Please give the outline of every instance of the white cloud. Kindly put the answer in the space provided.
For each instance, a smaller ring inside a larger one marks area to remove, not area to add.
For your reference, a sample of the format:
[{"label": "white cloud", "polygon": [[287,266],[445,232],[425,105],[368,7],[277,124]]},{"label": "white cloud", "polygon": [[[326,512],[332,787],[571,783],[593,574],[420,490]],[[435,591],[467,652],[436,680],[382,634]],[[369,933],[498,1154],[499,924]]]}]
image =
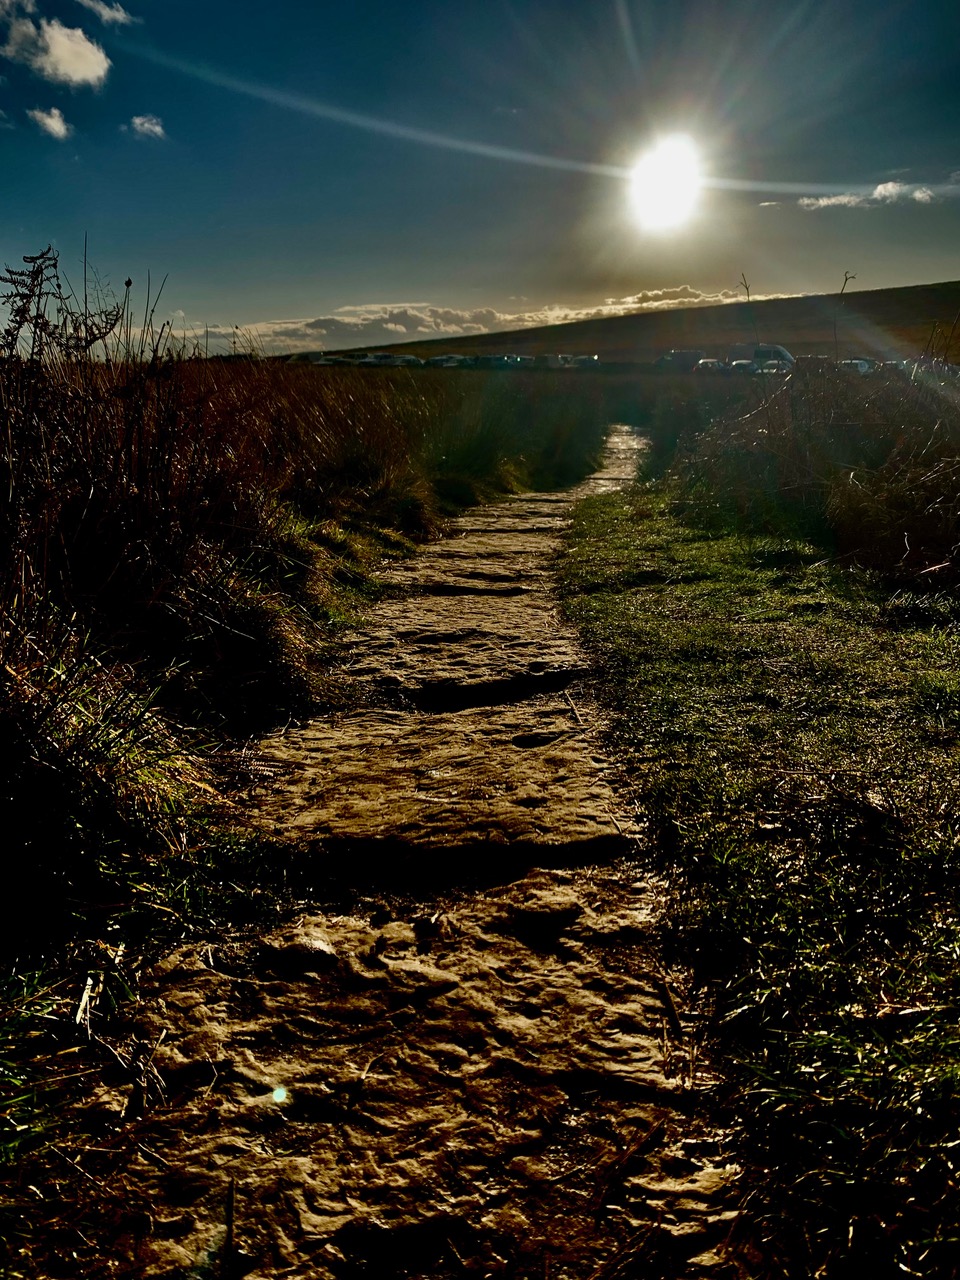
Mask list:
[{"label": "white cloud", "polygon": [[66,27],[56,19],[51,20],[41,19],[39,26],[27,17],[16,17],[9,23],[7,43],[0,52],[11,59],[24,64],[49,81],[74,86],[88,85],[97,87],[105,82],[111,63],[103,49],[80,29]]},{"label": "white cloud", "polygon": [[54,107],[47,111],[39,109],[29,110],[27,114],[43,132],[58,140],[64,140],[70,136],[73,131],[73,127],[66,122],[59,108]]},{"label": "white cloud", "polygon": [[102,0],[76,0],[80,5],[92,12],[106,25],[128,25],[139,21],[130,14],[118,3],[109,4]]},{"label": "white cloud", "polygon": [[898,181],[887,181],[876,186],[872,194],[872,199],[884,203],[894,203],[913,198],[914,188],[905,183]]},{"label": "white cloud", "polygon": [[[267,353],[327,350],[384,346],[404,340],[417,341],[523,329],[583,320],[596,319],[668,309],[732,303],[743,299],[736,289],[707,293],[686,284],[676,287],[645,291],[585,308],[554,303],[524,311],[499,311],[493,308],[462,309],[436,306],[425,302],[364,304],[340,308],[328,315],[313,319],[267,321],[243,328],[244,340]],[[229,350],[235,338],[233,325],[191,325],[179,314],[176,323],[202,345],[207,342],[211,351]],[[792,295],[755,295],[755,301]]]},{"label": "white cloud", "polygon": [[141,137],[157,139],[162,139],[167,136],[161,119],[155,115],[148,114],[131,117],[130,126],[135,134]]},{"label": "white cloud", "polygon": [[876,186],[872,191],[859,193],[853,192],[821,197],[804,197],[798,200],[799,206],[810,211],[833,207],[873,207],[911,201],[916,203],[927,204],[932,203],[936,198],[935,193],[930,187],[898,181],[887,181]]},{"label": "white cloud", "polygon": [[0,129],[11,129],[15,127],[10,120],[6,112],[0,109]]},{"label": "white cloud", "polygon": [[738,300],[739,294],[736,289],[724,290],[712,293],[706,293],[689,285],[681,285],[676,287],[645,291],[620,299],[605,299],[603,310],[593,314],[624,314],[632,311],[670,309],[721,304]]}]

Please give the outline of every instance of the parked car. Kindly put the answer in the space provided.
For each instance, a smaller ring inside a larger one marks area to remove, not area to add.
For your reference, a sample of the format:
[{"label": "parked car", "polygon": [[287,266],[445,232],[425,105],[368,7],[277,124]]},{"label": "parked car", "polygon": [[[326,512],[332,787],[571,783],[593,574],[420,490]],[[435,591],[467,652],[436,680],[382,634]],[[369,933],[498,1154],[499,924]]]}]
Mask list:
[{"label": "parked car", "polygon": [[854,373],[862,376],[874,372],[874,363],[866,359],[854,358],[842,360],[838,362],[838,368],[847,372]]},{"label": "parked car", "polygon": [[727,374],[731,371],[725,361],[714,358],[704,358],[699,360],[693,369],[693,372],[699,374]]},{"label": "parked car", "polygon": [[742,359],[737,359],[730,362],[729,369],[731,374],[742,374],[752,375],[758,373],[760,367],[754,360]]},{"label": "parked car", "polygon": [[775,360],[783,361],[792,366],[796,363],[795,357],[783,347],[777,344],[763,343],[765,344],[735,344],[731,349],[728,358],[731,363],[742,360],[754,361],[759,368],[768,361]]},{"label": "parked car", "polygon": [[794,365],[782,360],[776,359],[772,359],[764,362],[760,367],[759,372],[763,374],[784,375],[793,372]]},{"label": "parked car", "polygon": [[374,367],[390,368],[403,367],[421,367],[423,362],[413,354],[390,352],[372,352],[355,359],[356,364],[365,368]]},{"label": "parked car", "polygon": [[658,358],[654,363],[655,367],[665,372],[679,372],[684,373],[693,371],[706,356],[705,352],[701,350],[685,349],[672,349]]}]

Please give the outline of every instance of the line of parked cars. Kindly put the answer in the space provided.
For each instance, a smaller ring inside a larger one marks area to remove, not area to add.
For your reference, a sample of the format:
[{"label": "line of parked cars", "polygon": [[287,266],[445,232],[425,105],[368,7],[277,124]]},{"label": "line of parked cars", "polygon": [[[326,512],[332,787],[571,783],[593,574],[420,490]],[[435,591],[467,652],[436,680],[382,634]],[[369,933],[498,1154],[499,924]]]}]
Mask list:
[{"label": "line of parked cars", "polygon": [[779,344],[741,344],[733,347],[726,359],[708,357],[704,351],[693,349],[673,349],[655,361],[655,367],[665,372],[688,372],[705,375],[754,374],[786,374],[792,372],[796,362],[794,356]]},{"label": "line of parked cars", "polygon": [[404,367],[502,369],[517,370],[532,369],[577,370],[596,368],[600,364],[598,355],[552,354],[548,355],[488,354],[474,356],[446,353],[422,360],[414,355],[388,352],[358,354],[324,354],[311,358],[314,365],[368,368],[391,368]]},{"label": "line of parked cars", "polygon": [[[655,362],[655,367],[666,372],[694,373],[700,375],[787,375],[797,368],[797,359],[778,343],[755,346],[744,344],[733,347],[726,359],[707,356],[705,352],[693,349],[675,349],[666,353]],[[913,376],[923,373],[942,378],[960,378],[960,366],[943,361],[925,358],[882,360],[873,357],[859,356],[840,359],[824,356],[799,357],[803,363],[835,368],[842,372],[862,376],[867,376],[894,371],[906,372]]]}]

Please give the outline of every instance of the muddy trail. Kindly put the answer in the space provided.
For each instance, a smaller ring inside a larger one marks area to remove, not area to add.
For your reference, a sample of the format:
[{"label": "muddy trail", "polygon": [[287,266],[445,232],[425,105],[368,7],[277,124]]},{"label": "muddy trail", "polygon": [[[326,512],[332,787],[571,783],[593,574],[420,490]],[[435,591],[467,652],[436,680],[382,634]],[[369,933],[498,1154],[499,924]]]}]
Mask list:
[{"label": "muddy trail", "polygon": [[614,430],[601,471],[569,493],[524,495],[463,515],[447,537],[389,571],[389,592],[347,649],[348,672],[361,691],[355,710],[278,733],[259,746],[277,776],[255,799],[256,821],[297,843],[339,885],[339,908],[308,907],[266,936],[237,935],[178,948],[143,979],[138,1016],[144,1098],[104,1085],[90,1105],[104,1124],[142,1112],[122,1184],[131,1209],[111,1262],[116,1275],[350,1278],[497,1276],[563,1280],[729,1275],[722,1248],[735,1218],[732,1166],[708,1117],[711,1076],[696,1056],[697,1031],[648,944],[657,889],[638,869],[636,837],[598,745],[586,661],[551,592],[551,562],[574,500],[631,480],[639,442],[626,429]]}]

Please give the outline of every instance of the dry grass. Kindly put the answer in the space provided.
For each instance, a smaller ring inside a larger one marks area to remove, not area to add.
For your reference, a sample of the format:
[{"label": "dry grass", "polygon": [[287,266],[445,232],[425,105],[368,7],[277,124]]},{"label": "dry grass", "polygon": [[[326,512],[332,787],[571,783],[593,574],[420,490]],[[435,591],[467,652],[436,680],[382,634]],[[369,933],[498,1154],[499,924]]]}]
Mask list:
[{"label": "dry grass", "polygon": [[207,745],[307,711],[331,691],[324,663],[343,617],[375,592],[369,573],[374,561],[436,533],[448,511],[493,493],[529,485],[561,484],[587,473],[600,448],[605,420],[604,393],[588,378],[569,384],[506,374],[336,370],[257,359],[203,360],[172,348],[147,314],[135,325],[129,299],[95,309],[63,294],[54,254],[48,252],[5,274],[9,322],[0,337],[0,641],[0,722],[5,746],[0,768],[0,804],[11,855],[28,860],[32,878],[27,898],[12,911],[6,946],[22,947],[35,929],[76,913],[78,903],[124,901],[132,856],[181,847],[189,799],[212,796]]},{"label": "dry grass", "polygon": [[960,546],[960,384],[932,369],[912,375],[897,371],[863,379],[823,366],[800,369],[745,415],[718,417],[704,432],[690,433],[681,441],[673,466],[689,518],[722,525],[732,521],[741,529],[764,533],[796,530],[825,539],[830,548],[882,573],[915,584],[934,586],[957,582]]}]

